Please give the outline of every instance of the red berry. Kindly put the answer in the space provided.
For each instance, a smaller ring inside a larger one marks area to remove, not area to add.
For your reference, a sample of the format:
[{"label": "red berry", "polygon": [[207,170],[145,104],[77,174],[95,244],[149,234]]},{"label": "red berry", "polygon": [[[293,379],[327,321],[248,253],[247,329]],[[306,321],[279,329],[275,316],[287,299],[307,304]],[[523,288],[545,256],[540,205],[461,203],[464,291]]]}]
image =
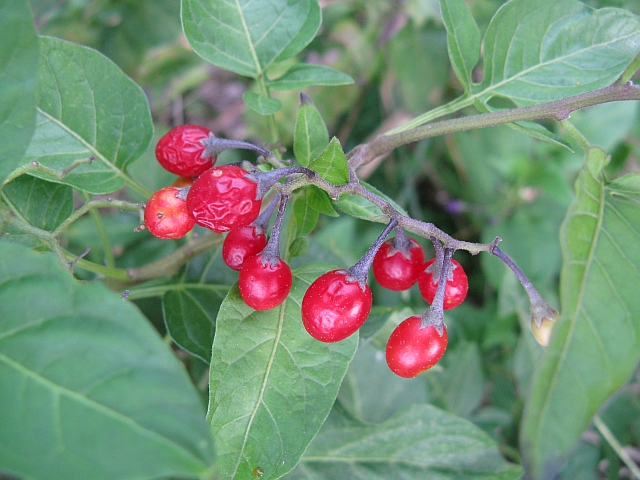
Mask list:
[{"label": "red berry", "polygon": [[224,232],[244,227],[253,222],[259,216],[262,200],[257,198],[257,183],[247,178],[248,173],[240,167],[228,165],[214,167],[201,174],[193,183],[187,197],[187,207],[197,224],[217,232]]},{"label": "red berry", "polygon": [[303,325],[311,336],[318,340],[325,342],[336,342],[347,338],[360,328],[370,313],[372,302],[372,296],[370,288],[366,285],[363,290],[358,281],[350,279],[347,270],[333,270],[322,275],[312,283],[303,297],[302,306],[302,317]]},{"label": "red berry", "polygon": [[246,259],[258,254],[263,251],[267,244],[267,240],[266,236],[261,228],[254,225],[249,225],[229,232],[224,241],[222,249],[222,258],[226,265],[235,270],[240,270]]},{"label": "red berry", "polygon": [[434,366],[442,357],[447,347],[448,337],[446,326],[441,337],[434,326],[419,328],[422,320],[420,316],[412,316],[400,323],[392,333],[386,347],[386,360],[389,367],[396,375],[406,378],[414,377]]},{"label": "red berry", "polygon": [[202,141],[213,134],[207,129],[197,125],[182,125],[172,129],[159,140],[156,146],[156,157],[161,165],[170,172],[182,176],[198,176],[214,165],[217,157],[204,156],[206,148]]},{"label": "red berry", "polygon": [[[452,278],[447,280],[445,288],[444,305],[444,310],[452,309],[460,305],[466,297],[468,290],[468,278],[462,266],[455,260],[451,260]],[[436,260],[435,258],[430,260],[424,265],[425,269],[419,274],[418,283],[420,292],[425,300],[430,304],[432,304],[435,296],[438,284],[429,268]]]},{"label": "red berry", "polygon": [[291,290],[292,282],[292,274],[289,266],[279,258],[277,262],[273,267],[268,261],[263,262],[263,254],[258,254],[247,259],[243,264],[240,270],[238,283],[240,294],[246,304],[256,310],[267,310],[275,307],[283,303]]},{"label": "red berry", "polygon": [[397,291],[407,290],[413,286],[417,280],[424,263],[424,254],[422,249],[418,243],[412,239],[408,239],[411,243],[407,257],[393,246],[393,239],[389,239],[383,243],[381,247],[376,254],[373,261],[372,268],[374,277],[381,286],[390,290]]},{"label": "red berry", "polygon": [[177,188],[169,186],[161,189],[154,193],[147,203],[144,212],[144,220],[145,226],[154,236],[164,239],[180,239],[194,227],[195,222],[189,214],[187,210],[186,201],[178,196],[181,190]]}]

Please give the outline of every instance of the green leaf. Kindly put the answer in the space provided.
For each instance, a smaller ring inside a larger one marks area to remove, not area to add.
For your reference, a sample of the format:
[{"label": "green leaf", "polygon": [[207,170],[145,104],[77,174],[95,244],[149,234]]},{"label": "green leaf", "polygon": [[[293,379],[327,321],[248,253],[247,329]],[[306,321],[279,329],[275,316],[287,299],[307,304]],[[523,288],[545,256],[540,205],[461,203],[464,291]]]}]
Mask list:
[{"label": "green leaf", "polygon": [[329,144],[319,157],[309,164],[309,168],[316,171],[322,178],[335,185],[341,185],[348,182],[349,179],[348,166],[346,158],[339,141],[336,137],[333,137]]},{"label": "green leaf", "polygon": [[331,201],[327,193],[319,188],[312,185],[307,187],[308,194],[308,199],[310,206],[319,212],[332,217],[338,217],[339,215],[335,210],[332,205]]},{"label": "green leaf", "polygon": [[[387,223],[389,218],[387,215],[383,214],[379,208],[362,197],[356,195],[346,194],[341,196],[340,200],[334,202],[334,205],[344,212],[355,217],[376,222]],[[399,212],[404,215],[407,215],[406,211],[390,198],[371,185],[363,181],[359,183],[368,190],[382,198],[389,203]]]},{"label": "green leaf", "polygon": [[319,217],[319,212],[311,207],[308,191],[297,197],[293,204],[293,213],[296,223],[296,227],[295,236],[307,236],[315,227]]},{"label": "green leaf", "polygon": [[59,181],[45,174],[35,172],[31,174],[47,180],[67,184],[81,190],[96,194],[110,193],[121,188],[128,179],[124,169],[147,149],[152,136],[153,128],[146,96],[140,87],[122,73],[120,69],[108,59],[94,50],[57,39],[40,37],[39,98],[36,131],[22,161],[24,163],[35,161],[55,170],[63,170],[75,160],[94,156],[95,160],[90,164],[79,166]]},{"label": "green leaf", "polygon": [[185,35],[196,53],[208,61],[222,68],[250,77],[257,78],[274,62],[283,60],[296,54],[312,40],[320,26],[321,16],[316,0],[302,0],[293,2],[285,0],[244,0],[240,2],[219,2],[212,0],[182,0],[182,18]]},{"label": "green leaf", "polygon": [[47,480],[100,479],[131,479],[205,476],[213,461],[212,443],[198,396],[182,366],[147,321],[134,306],[99,283],[83,284],[72,278],[51,254],[40,254],[7,242],[0,242],[0,425],[0,469],[26,478]]},{"label": "green leaf", "polygon": [[273,90],[299,90],[309,86],[317,85],[334,86],[351,84],[355,82],[350,76],[326,66],[309,64],[296,64],[285,73],[277,79],[269,81],[268,84]]},{"label": "green leaf", "polygon": [[282,107],[282,103],[280,100],[263,96],[253,92],[245,92],[242,97],[246,104],[253,110],[262,115],[270,115],[279,111]]},{"label": "green leaf", "polygon": [[307,95],[301,94],[301,103],[298,110],[294,133],[294,153],[298,161],[302,166],[306,166],[323,152],[329,143],[329,135],[325,124],[320,113]]},{"label": "green leaf", "polygon": [[521,443],[526,465],[534,477],[549,473],[559,466],[560,459],[580,437],[593,416],[614,391],[622,385],[632,373],[640,357],[640,299],[637,288],[640,283],[640,208],[640,174],[628,175],[610,183],[605,182],[602,174],[607,161],[606,152],[593,147],[588,153],[586,164],[576,183],[576,197],[567,214],[561,230],[561,241],[563,253],[563,268],[561,274],[561,317],[554,328],[550,343],[533,381],[531,395],[525,409]]},{"label": "green leaf", "polygon": [[293,258],[305,255],[309,249],[309,242],[307,237],[298,237],[293,241],[289,247],[289,254],[290,258]]},{"label": "green leaf", "polygon": [[472,86],[473,95],[487,105],[492,96],[497,95],[508,97],[519,106],[555,100],[600,88],[610,84],[621,74],[640,49],[640,19],[628,11],[614,8],[593,9],[575,0],[513,0],[503,5],[493,17],[484,39],[485,58],[483,83]]},{"label": "green leaf", "polygon": [[21,175],[3,187],[2,194],[5,200],[26,220],[33,226],[45,230],[52,231],[62,223],[73,211],[73,191],[70,187],[45,181],[28,175]]},{"label": "green leaf", "polygon": [[4,181],[8,174],[18,166],[35,128],[35,116],[38,56],[38,41],[29,4],[24,0],[8,0],[0,3],[0,100],[0,150],[0,184]]},{"label": "green leaf", "polygon": [[450,60],[455,73],[465,90],[468,91],[472,82],[472,70],[479,60],[481,44],[480,32],[468,6],[463,0],[440,0],[441,13],[443,22],[447,33],[447,46]]},{"label": "green leaf", "polygon": [[441,480],[458,479],[515,480],[520,478],[522,473],[520,467],[506,463],[500,454],[498,447],[488,435],[471,423],[429,405],[424,404],[407,407],[380,424],[367,424],[345,415],[335,409],[306,452],[299,465],[288,478],[294,479],[335,480],[361,478],[376,480],[396,479],[401,480]]},{"label": "green leaf", "polygon": [[211,358],[211,350],[215,327],[215,321],[220,305],[226,294],[226,288],[217,288],[213,285],[197,284],[184,284],[178,289],[168,291],[163,295],[162,302],[163,313],[166,327],[173,340],[183,349],[209,363]]},{"label": "green leaf", "polygon": [[300,305],[304,293],[313,280],[328,270],[324,265],[311,263],[295,271],[293,288],[286,302],[278,308],[260,312],[254,311],[243,302],[235,286],[222,304],[217,321],[211,365],[209,413],[208,418],[218,445],[217,456],[220,478],[250,479],[254,468],[261,467],[265,473],[263,479],[279,478],[294,467],[327,416],[336,397],[340,384],[357,346],[357,335],[336,343],[322,343],[312,338],[301,325]]}]

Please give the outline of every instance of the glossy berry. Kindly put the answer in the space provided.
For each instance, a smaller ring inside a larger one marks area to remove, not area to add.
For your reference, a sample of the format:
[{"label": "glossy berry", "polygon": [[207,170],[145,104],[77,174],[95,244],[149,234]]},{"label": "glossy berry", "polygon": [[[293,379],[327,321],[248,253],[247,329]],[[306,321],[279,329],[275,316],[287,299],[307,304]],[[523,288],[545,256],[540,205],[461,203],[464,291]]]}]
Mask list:
[{"label": "glossy berry", "polygon": [[240,167],[228,165],[214,167],[201,174],[193,183],[187,197],[187,207],[197,224],[217,232],[224,232],[244,227],[253,222],[259,216],[262,200],[257,198],[257,183],[245,177],[249,174]]},{"label": "glossy berry", "polygon": [[202,141],[213,134],[207,129],[197,125],[182,125],[172,129],[159,140],[156,146],[156,158],[163,167],[170,172],[182,176],[198,176],[215,164],[217,157],[205,156],[206,147]]},{"label": "glossy berry", "polygon": [[397,291],[407,290],[415,284],[422,269],[424,264],[424,254],[420,245],[414,239],[409,239],[411,245],[408,251],[408,257],[393,246],[393,238],[384,242],[376,254],[373,261],[372,268],[374,277],[381,286],[390,290]]},{"label": "glossy berry", "polygon": [[336,342],[347,338],[360,328],[370,313],[372,302],[371,289],[365,284],[364,291],[358,281],[350,278],[347,270],[334,270],[322,275],[312,283],[303,297],[302,306],[302,319],[304,327],[313,338],[325,342]]},{"label": "glossy berry", "polygon": [[195,224],[194,220],[188,213],[185,199],[179,197],[181,190],[174,187],[164,187],[153,194],[147,203],[144,212],[144,222],[146,229],[155,236],[164,239],[177,239],[181,238],[193,228]]},{"label": "glossy berry", "polygon": [[[451,260],[452,273],[452,277],[446,282],[443,308],[446,310],[452,309],[460,305],[466,297],[468,290],[468,280],[463,268],[456,260]],[[429,267],[434,264],[436,258],[430,260],[424,265],[425,269],[419,274],[418,283],[420,292],[424,299],[430,304],[432,304],[436,293],[438,284]]]},{"label": "glossy berry", "polygon": [[414,377],[434,366],[442,357],[447,347],[448,337],[446,327],[443,326],[443,333],[441,337],[434,326],[420,328],[422,318],[418,316],[412,316],[400,323],[392,333],[386,347],[386,360],[389,367],[396,375],[406,378]]},{"label": "glossy berry", "polygon": [[247,305],[256,310],[267,310],[275,307],[284,302],[291,289],[292,283],[292,274],[289,266],[279,258],[273,267],[268,261],[263,262],[263,255],[259,254],[246,259],[240,270],[238,283],[240,294]]},{"label": "glossy berry", "polygon": [[233,230],[228,233],[223,243],[222,252],[222,258],[226,265],[235,270],[240,270],[245,260],[263,251],[267,244],[267,239],[262,228],[254,225],[249,225],[239,229]]}]

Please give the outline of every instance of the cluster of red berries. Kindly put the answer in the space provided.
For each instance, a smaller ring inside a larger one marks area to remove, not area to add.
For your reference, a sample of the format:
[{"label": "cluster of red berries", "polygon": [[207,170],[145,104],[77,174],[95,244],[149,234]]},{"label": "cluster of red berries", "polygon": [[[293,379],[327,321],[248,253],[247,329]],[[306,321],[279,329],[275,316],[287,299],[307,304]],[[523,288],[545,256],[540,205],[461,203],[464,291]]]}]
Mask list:
[{"label": "cluster of red berries", "polygon": [[[197,224],[216,232],[229,232],[223,243],[222,258],[229,267],[239,272],[239,292],[246,304],[257,310],[267,310],[283,304],[292,287],[292,270],[279,256],[280,228],[288,198],[277,195],[261,215],[263,189],[256,175],[234,165],[215,167],[218,139],[207,129],[194,125],[185,125],[173,129],[160,139],[156,148],[156,158],[165,169],[180,176],[173,185],[160,190],[151,197],[145,208],[145,226],[155,236],[167,239],[182,238]],[[324,342],[337,342],[350,336],[362,326],[371,311],[372,295],[367,282],[367,274],[371,266],[375,278],[382,287],[396,291],[409,289],[417,282],[422,295],[428,303],[433,304],[443,263],[433,259],[425,263],[423,250],[415,240],[409,239],[394,219],[361,260],[348,270],[336,270],[323,274],[312,283],[304,295],[301,309],[303,325],[312,337]],[[425,324],[423,316],[413,316],[403,321],[392,333],[386,348],[387,363],[393,372],[402,377],[413,377],[436,364],[444,353],[448,340],[445,324]],[[451,270],[447,277],[442,309],[452,309],[464,301],[468,287],[466,274],[458,262],[451,260]],[[269,241],[265,232],[274,209],[280,205]],[[393,227],[396,231],[395,239],[384,240]]]}]

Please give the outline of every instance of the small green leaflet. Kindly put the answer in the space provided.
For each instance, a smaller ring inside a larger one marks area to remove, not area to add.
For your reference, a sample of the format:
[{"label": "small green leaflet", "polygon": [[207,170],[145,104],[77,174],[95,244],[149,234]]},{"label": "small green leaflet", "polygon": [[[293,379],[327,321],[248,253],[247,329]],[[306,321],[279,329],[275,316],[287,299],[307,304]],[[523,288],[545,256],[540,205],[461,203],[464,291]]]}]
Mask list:
[{"label": "small green leaflet", "polygon": [[282,102],[280,100],[263,96],[253,92],[245,92],[242,97],[246,104],[253,110],[262,115],[271,115],[279,111],[282,106]]},{"label": "small green leaflet", "polygon": [[316,171],[322,178],[335,185],[341,185],[347,183],[349,180],[348,166],[346,158],[339,141],[336,137],[333,137],[326,149],[322,152],[318,158],[309,164],[309,168]]},{"label": "small green leaflet", "polygon": [[275,90],[299,90],[309,86],[318,85],[333,86],[346,85],[354,83],[353,79],[348,75],[326,66],[307,64],[297,64],[292,67],[285,73],[277,79],[268,82],[268,86]]},{"label": "small green leaflet", "polygon": [[305,93],[300,93],[300,105],[298,109],[294,133],[294,153],[300,165],[307,166],[323,152],[329,142],[329,136],[326,125],[319,112],[309,97]]}]

